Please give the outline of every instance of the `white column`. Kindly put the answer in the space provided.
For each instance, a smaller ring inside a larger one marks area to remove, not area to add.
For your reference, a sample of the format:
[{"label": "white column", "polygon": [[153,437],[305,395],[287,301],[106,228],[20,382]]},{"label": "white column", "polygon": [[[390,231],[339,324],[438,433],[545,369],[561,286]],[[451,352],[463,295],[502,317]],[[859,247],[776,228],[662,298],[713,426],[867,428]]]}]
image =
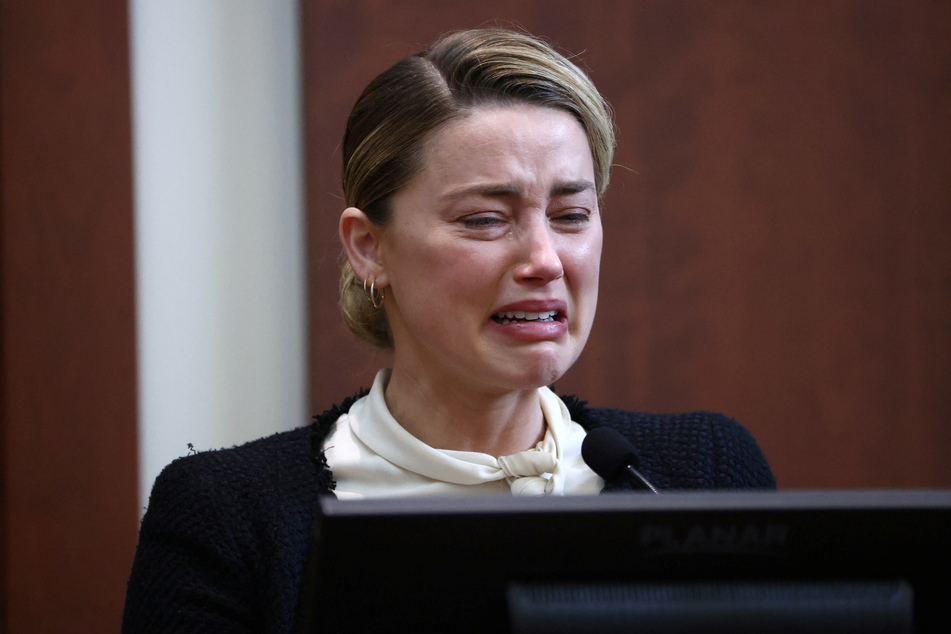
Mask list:
[{"label": "white column", "polygon": [[189,451],[224,447],[307,423],[305,256],[298,9],[296,0],[130,0],[135,174],[140,437],[140,485],[143,507],[156,475],[165,464]]}]

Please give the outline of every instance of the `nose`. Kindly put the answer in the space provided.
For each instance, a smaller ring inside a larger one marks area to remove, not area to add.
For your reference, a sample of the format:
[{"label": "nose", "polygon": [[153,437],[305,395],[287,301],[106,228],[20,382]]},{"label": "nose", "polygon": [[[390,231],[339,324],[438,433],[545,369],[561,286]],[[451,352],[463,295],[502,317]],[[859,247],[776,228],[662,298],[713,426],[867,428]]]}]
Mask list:
[{"label": "nose", "polygon": [[557,247],[556,238],[546,219],[542,222],[532,223],[530,227],[522,227],[519,236],[521,261],[516,268],[516,278],[520,281],[534,282],[545,284],[558,279],[564,275],[563,263]]}]

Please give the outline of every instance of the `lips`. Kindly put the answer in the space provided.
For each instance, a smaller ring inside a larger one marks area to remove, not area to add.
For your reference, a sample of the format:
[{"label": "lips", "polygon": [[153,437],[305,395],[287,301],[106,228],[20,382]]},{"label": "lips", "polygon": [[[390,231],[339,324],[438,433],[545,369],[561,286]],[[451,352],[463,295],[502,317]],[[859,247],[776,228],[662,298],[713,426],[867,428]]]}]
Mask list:
[{"label": "lips", "polygon": [[501,325],[526,324],[524,325],[535,324],[542,325],[547,323],[567,321],[567,303],[561,300],[549,299],[541,300],[525,300],[504,305],[500,307],[491,316],[492,321]]},{"label": "lips", "polygon": [[521,322],[548,322],[555,321],[559,314],[558,310],[550,310],[541,312],[511,311],[497,313],[491,317],[495,322],[505,325]]}]

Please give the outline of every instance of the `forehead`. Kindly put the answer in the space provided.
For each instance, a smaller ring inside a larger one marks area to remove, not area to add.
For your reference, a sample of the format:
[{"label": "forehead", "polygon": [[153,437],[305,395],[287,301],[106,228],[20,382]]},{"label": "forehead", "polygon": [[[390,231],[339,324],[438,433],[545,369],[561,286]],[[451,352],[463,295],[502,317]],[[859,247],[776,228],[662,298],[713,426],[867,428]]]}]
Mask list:
[{"label": "forehead", "polygon": [[492,183],[500,187],[546,185],[552,180],[594,181],[594,169],[589,143],[583,128],[573,115],[563,110],[532,105],[507,106],[479,108],[449,122],[433,133],[423,144],[421,171],[409,186],[428,180],[428,185],[444,193],[471,185]]}]

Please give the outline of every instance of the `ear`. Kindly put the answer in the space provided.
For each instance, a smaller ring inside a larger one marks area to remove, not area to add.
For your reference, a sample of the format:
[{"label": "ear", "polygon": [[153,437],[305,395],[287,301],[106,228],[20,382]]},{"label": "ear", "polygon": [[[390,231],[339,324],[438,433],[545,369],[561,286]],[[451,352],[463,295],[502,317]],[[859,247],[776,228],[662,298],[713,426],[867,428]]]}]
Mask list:
[{"label": "ear", "polygon": [[381,255],[381,242],[383,230],[372,223],[363,211],[353,207],[344,210],[341,215],[338,229],[340,238],[352,268],[359,279],[375,282],[377,288],[384,288],[388,283]]}]

